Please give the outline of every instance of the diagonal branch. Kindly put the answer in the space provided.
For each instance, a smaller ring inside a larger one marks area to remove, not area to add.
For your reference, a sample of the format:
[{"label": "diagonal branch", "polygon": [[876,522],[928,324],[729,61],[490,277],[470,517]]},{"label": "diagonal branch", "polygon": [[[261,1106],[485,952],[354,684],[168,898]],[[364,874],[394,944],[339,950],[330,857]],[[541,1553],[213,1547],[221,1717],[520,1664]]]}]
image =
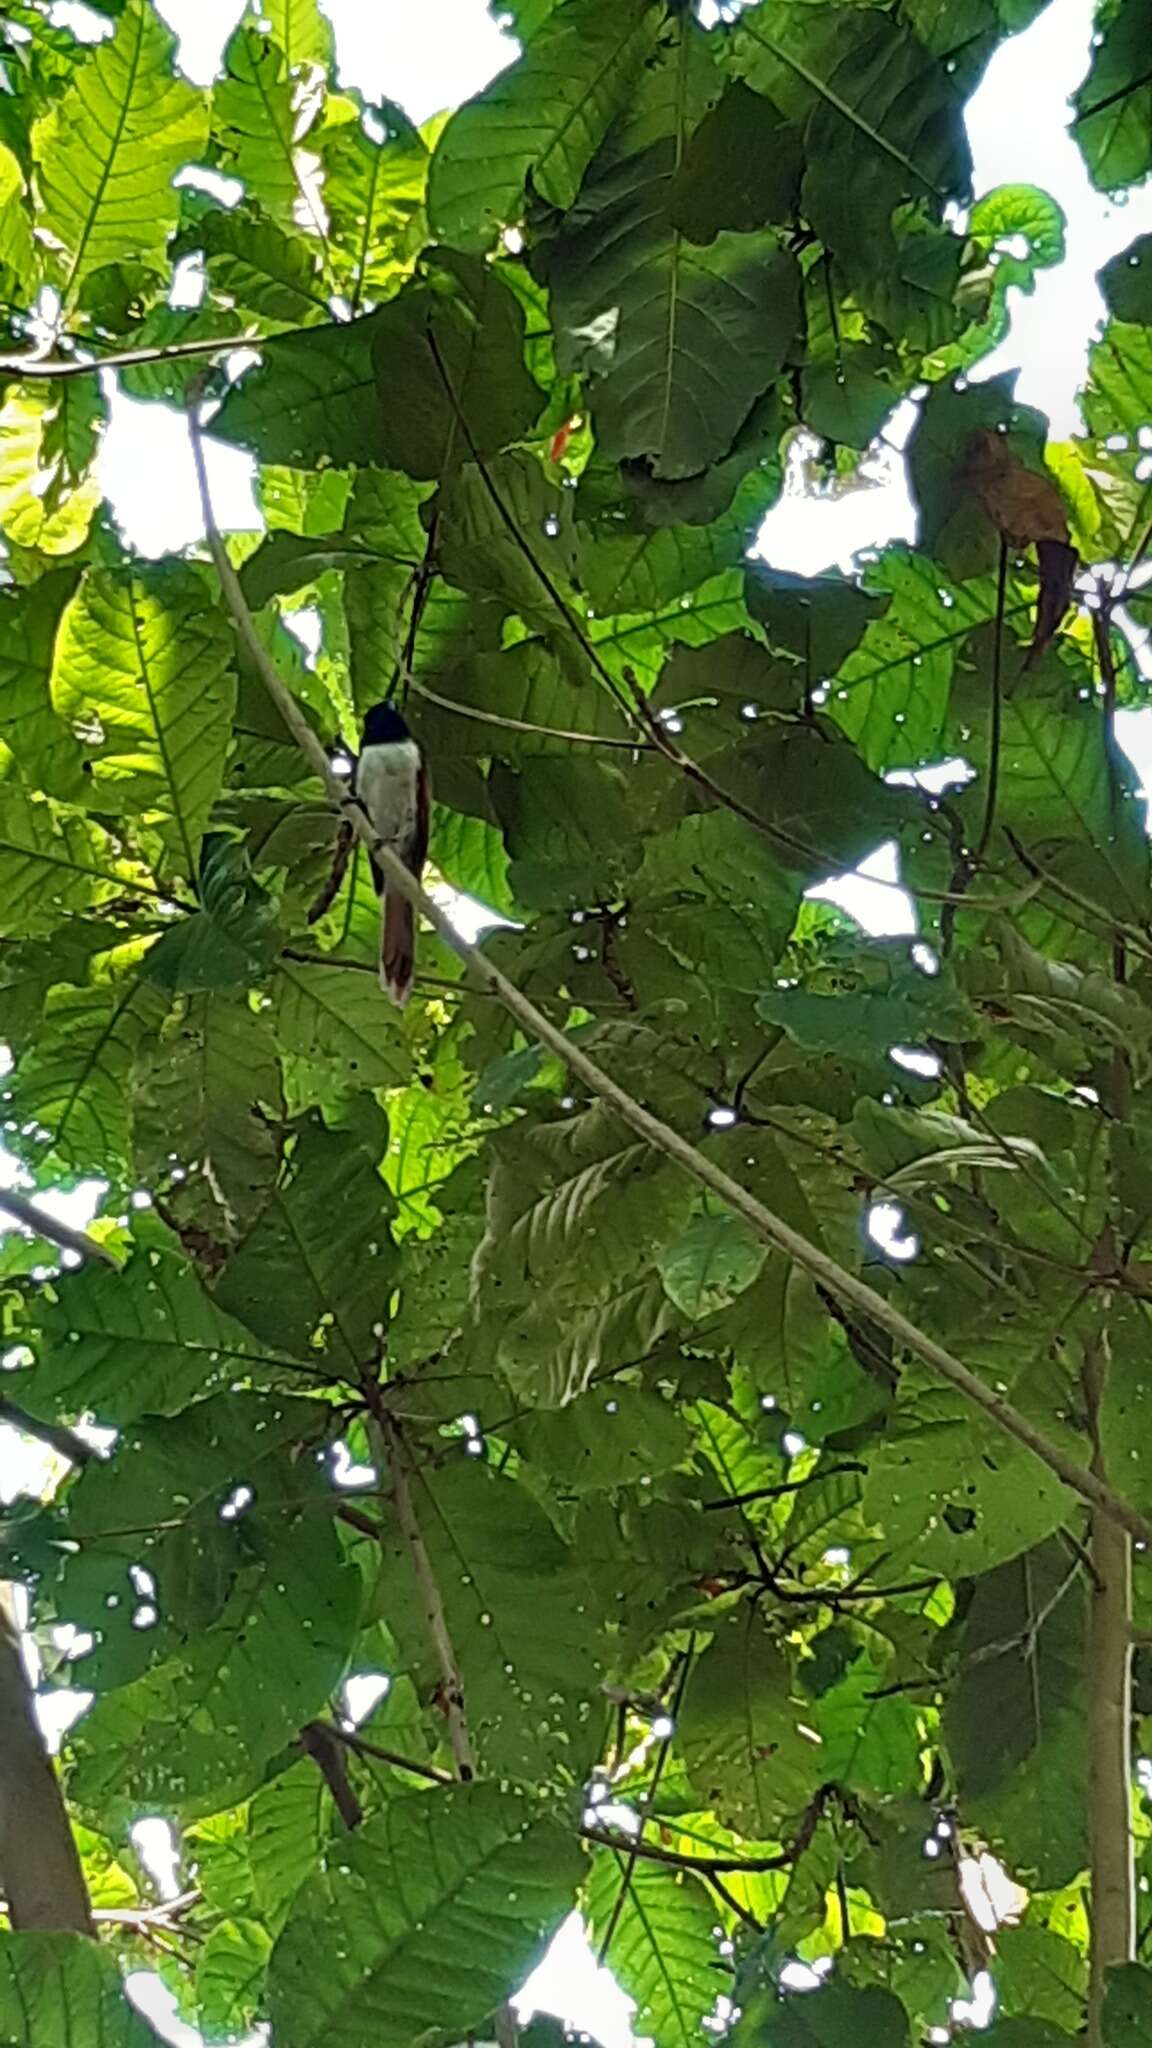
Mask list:
[{"label": "diagonal branch", "polygon": [[85,1232],[54,1218],[32,1200],[13,1189],[7,1188],[0,1191],[0,1210],[36,1236],[85,1258],[94,1258],[118,1271],[117,1263],[111,1252]]},{"label": "diagonal branch", "polygon": [[1152,1522],[1116,1493],[1111,1486],[1048,1439],[1033,1421],[873,1288],[766,1207],[705,1154],[645,1108],[543,1014],[479,949],[462,937],[447,912],[424,891],[390,847],[376,837],[367,818],[341,782],[262,643],[214,519],[194,398],[189,405],[190,430],[207,539],[225,600],[245,649],[285,722],[331,798],[372,853],[391,887],[403,895],[530,1035],[557,1055],[589,1091],[608,1103],[644,1141],[676,1163],[748,1223],[756,1235],[808,1273],[833,1296],[871,1320],[985,1414],[1001,1430],[1024,1446],[1070,1489],[1143,1542],[1152,1545]]}]

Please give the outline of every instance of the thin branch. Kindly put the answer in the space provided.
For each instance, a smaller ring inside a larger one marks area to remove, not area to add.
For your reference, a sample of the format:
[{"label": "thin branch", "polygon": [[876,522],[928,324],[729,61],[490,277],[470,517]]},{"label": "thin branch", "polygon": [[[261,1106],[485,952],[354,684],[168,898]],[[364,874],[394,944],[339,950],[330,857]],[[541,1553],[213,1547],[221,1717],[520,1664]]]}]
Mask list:
[{"label": "thin branch", "polygon": [[468,1727],[461,1675],[448,1627],[440,1590],[427,1551],[412,1498],[406,1454],[398,1427],[385,1410],[375,1420],[383,1458],[391,1473],[396,1515],[423,1602],[425,1618],[440,1670],[448,1737],[460,1782],[470,1782],[476,1775]]},{"label": "thin branch", "polygon": [[1008,541],[1001,536],[998,567],[992,663],[987,779],[983,818],[979,837],[971,858],[971,869],[973,874],[983,860],[993,832],[998,797],[1003,713],[1002,668],[1005,606],[1009,560]]},{"label": "thin branch", "polygon": [[10,1187],[0,1191],[0,1210],[39,1237],[81,1257],[95,1259],[117,1271],[118,1265],[112,1253],[85,1232],[54,1218],[32,1200]]},{"label": "thin branch", "polygon": [[620,1850],[628,1849],[637,1859],[660,1863],[673,1868],[697,1872],[708,1878],[716,1874],[766,1873],[789,1867],[794,1859],[791,1850],[786,1850],[772,1856],[759,1858],[711,1857],[665,1849],[643,1841],[639,1836],[632,1838],[618,1836],[607,1830],[588,1825],[579,1830],[581,1839],[594,1845]]},{"label": "thin branch", "polygon": [[363,1819],[363,1808],[348,1776],[346,1757],[337,1731],[324,1721],[314,1720],[302,1727],[297,1739],[300,1747],[316,1765],[330,1793],[344,1827],[349,1831],[357,1830]]},{"label": "thin branch", "polygon": [[346,1730],[335,1724],[319,1723],[331,1738],[349,1748],[354,1754],[371,1758],[436,1784],[449,1785],[456,1782],[452,1774],[438,1767],[414,1760],[376,1744],[353,1730]]},{"label": "thin branch", "polygon": [[98,1455],[95,1447],[65,1425],[56,1423],[34,1416],[17,1403],[0,1395],[0,1422],[45,1445],[74,1465],[82,1466],[93,1461]]},{"label": "thin branch", "polygon": [[[1131,1816],[1131,1723],[1132,1544],[1128,1533],[1096,1511],[1091,1518],[1091,1554],[1097,1582],[1091,1594],[1086,1666],[1088,1689],[1086,1739],[1088,1763],[1087,1812],[1090,1888],[1090,1957],[1087,2037],[1090,2048],[1102,2048],[1104,1999],[1111,1970],[1133,1958],[1135,1938],[1135,1878]],[[1110,1363],[1106,1337],[1102,1336],[1085,1344],[1083,1382],[1094,1449],[1094,1468],[1103,1471],[1100,1419]]]},{"label": "thin branch", "polygon": [[557,1027],[475,946],[463,938],[447,912],[426,893],[390,847],[375,835],[367,818],[332,769],[323,748],[264,648],[214,520],[194,400],[189,409],[190,430],[207,539],[224,597],[240,637],[273,702],[332,799],[373,854],[392,888],[403,895],[529,1033],[564,1061],[571,1073],[591,1092],[607,1102],[644,1141],[682,1167],[692,1178],[722,1199],[763,1240],[780,1251],[838,1299],[870,1319],[983,1412],[1000,1429],[1031,1452],[1068,1487],[1143,1542],[1152,1545],[1152,1522],[1117,1494],[1113,1488],[1047,1438],[1027,1416],[873,1288],[767,1208],[705,1154],[646,1109]]},{"label": "thin branch", "polygon": [[620,1887],[599,1946],[597,1962],[604,1965],[633,1881],[643,1827],[650,1816],[662,1775],[669,1756],[695,1654],[695,1635],[692,1635],[677,1678],[675,1695],[670,1712],[670,1730],[660,1743],[643,1804],[636,1837],[630,1845],[622,1873]]},{"label": "thin branch", "polygon": [[35,379],[58,380],[76,376],[97,374],[104,370],[261,347],[269,339],[279,340],[292,333],[308,331],[304,329],[284,329],[273,337],[245,334],[229,337],[188,341],[163,347],[149,347],[113,352],[93,361],[65,361],[21,355],[0,357],[0,374],[12,375],[22,380]]},{"label": "thin branch", "polygon": [[570,743],[631,752],[656,751],[654,745],[635,736],[631,737],[593,734],[541,725],[484,710],[446,697],[419,680],[409,671],[405,677],[406,684],[422,698],[450,713],[495,727]]}]

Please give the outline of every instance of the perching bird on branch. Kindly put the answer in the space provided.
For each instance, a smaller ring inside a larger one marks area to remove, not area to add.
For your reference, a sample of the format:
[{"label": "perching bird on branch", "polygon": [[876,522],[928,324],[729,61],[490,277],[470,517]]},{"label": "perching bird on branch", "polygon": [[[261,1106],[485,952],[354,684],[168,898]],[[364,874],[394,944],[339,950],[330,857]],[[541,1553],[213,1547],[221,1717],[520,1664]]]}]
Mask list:
[{"label": "perching bird on branch", "polygon": [[[422,878],[429,838],[430,798],[428,778],[421,750],[401,713],[391,703],[377,703],[367,712],[355,774],[354,789],[377,836],[390,846],[417,880]],[[381,901],[380,981],[394,1003],[402,1007],[411,993],[415,962],[415,916],[412,906],[395,891],[390,891],[378,866],[373,861],[373,876]]]}]

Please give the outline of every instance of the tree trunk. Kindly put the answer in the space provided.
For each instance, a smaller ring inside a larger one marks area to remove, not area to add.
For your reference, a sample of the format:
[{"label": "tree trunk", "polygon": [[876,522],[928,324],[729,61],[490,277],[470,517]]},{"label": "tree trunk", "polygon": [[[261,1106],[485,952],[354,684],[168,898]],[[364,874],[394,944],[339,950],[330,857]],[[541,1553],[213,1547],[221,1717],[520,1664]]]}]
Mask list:
[{"label": "tree trunk", "polygon": [[43,1742],[22,1655],[12,1586],[0,1584],[0,1877],[12,1926],[18,1930],[63,1930],[93,1935],[95,1931],[81,1866],[56,1774]]}]

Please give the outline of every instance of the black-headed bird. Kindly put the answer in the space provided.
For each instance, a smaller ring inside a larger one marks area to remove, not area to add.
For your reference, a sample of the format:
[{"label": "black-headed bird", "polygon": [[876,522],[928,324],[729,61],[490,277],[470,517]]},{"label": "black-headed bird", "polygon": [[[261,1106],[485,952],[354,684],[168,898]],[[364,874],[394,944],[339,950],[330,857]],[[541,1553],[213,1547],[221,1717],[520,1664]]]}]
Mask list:
[{"label": "black-headed bird", "polygon": [[[427,855],[430,812],[429,782],[421,750],[401,713],[390,703],[378,703],[367,711],[353,787],[377,836],[397,855],[417,881],[421,880]],[[394,1003],[402,1008],[411,993],[415,960],[415,915],[412,906],[396,890],[390,890],[376,861],[372,863],[373,877],[381,902],[380,982]]]}]

